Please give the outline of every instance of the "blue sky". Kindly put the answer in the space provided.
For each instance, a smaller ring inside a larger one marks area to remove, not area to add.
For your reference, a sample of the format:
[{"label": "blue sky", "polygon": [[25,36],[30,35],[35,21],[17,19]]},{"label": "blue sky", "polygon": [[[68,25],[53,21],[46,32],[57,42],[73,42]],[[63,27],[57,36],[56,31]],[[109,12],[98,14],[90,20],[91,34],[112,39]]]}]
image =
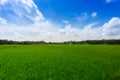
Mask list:
[{"label": "blue sky", "polygon": [[119,3],[120,5],[120,0],[0,0],[0,39],[4,39],[22,41],[28,40],[37,41],[43,40],[46,41],[53,41],[57,42],[75,40],[73,41],[90,40],[110,39],[120,39],[120,11]]},{"label": "blue sky", "polygon": [[[119,8],[120,1],[118,0],[110,0],[110,2],[108,2],[105,0],[96,0],[98,1],[94,0],[34,0],[37,5],[39,9],[43,14],[46,18],[51,19],[54,21],[58,20],[57,21],[59,22],[64,19],[73,22],[71,21],[76,22],[76,19],[75,18],[83,16],[82,14],[84,13],[88,13],[87,14],[89,17],[93,12],[97,12],[97,14],[95,18],[91,18],[87,19],[87,22],[97,21],[104,22],[108,20],[112,17],[114,16],[119,17],[120,17],[120,6]],[[84,23],[85,22],[81,23],[84,24]]]}]

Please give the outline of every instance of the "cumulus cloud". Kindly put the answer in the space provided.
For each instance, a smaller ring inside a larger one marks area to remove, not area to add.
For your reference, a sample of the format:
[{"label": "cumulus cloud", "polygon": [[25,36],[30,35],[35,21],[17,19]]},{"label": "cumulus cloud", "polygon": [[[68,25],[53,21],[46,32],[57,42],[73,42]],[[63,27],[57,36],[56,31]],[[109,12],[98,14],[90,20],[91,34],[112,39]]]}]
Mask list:
[{"label": "cumulus cloud", "polygon": [[34,0],[3,0],[1,1],[0,1],[2,5],[0,5],[0,10],[1,14],[0,12],[0,17],[5,19],[9,22],[7,23],[12,23],[20,25],[23,24],[23,25],[25,24],[29,25],[27,24],[33,24],[38,21],[39,23],[39,21],[43,21],[45,19],[42,14],[38,9],[34,2],[32,1]]},{"label": "cumulus cloud", "polygon": [[35,24],[28,27],[24,26],[18,26],[20,27],[12,26],[7,27],[9,26],[7,26],[0,29],[0,35],[2,39],[17,40],[23,41],[26,40],[32,40],[36,41],[37,40],[54,41],[66,41],[73,40],[77,41],[82,40],[86,40],[90,39],[88,40],[101,39],[116,39],[120,38],[120,27],[119,29],[120,23],[120,18],[114,17],[113,18],[102,26],[98,27],[92,27],[97,25],[94,23],[90,24],[86,26],[82,29],[76,28],[69,24],[68,24],[63,28],[58,27],[57,25],[49,22],[49,21],[45,23],[39,23],[38,26],[36,25]]},{"label": "cumulus cloud", "polygon": [[103,29],[104,35],[108,37],[109,38],[120,38],[120,18],[117,17],[113,17],[109,22],[104,24],[103,27]]},{"label": "cumulus cloud", "polygon": [[[67,21],[65,20],[62,22],[66,23],[68,23],[63,26],[60,25],[62,24],[55,24],[55,23],[50,21],[46,19],[45,18],[41,12],[39,11],[37,7],[33,1],[34,0],[12,0],[12,1],[8,0],[0,0],[3,1],[2,5],[0,5],[0,11],[3,13],[0,13],[0,39],[5,39],[21,41],[27,40],[38,41],[42,40],[47,41],[66,41],[73,40],[78,41],[82,40],[103,39],[113,39],[120,38],[120,18],[118,17],[114,17],[112,18],[107,22],[101,26],[96,26],[96,23],[92,23],[88,25],[84,26],[84,28],[78,28],[77,26],[73,26]],[[82,18],[88,17],[87,13],[84,13],[83,15],[84,17]],[[14,2],[15,5],[12,5],[13,1]],[[8,4],[10,7],[10,8],[7,6]],[[9,13],[11,12],[15,14],[13,14]],[[24,22],[24,21],[27,22],[29,23],[25,23]],[[24,23],[22,24],[19,23]],[[97,27],[94,27],[95,26]]]}]

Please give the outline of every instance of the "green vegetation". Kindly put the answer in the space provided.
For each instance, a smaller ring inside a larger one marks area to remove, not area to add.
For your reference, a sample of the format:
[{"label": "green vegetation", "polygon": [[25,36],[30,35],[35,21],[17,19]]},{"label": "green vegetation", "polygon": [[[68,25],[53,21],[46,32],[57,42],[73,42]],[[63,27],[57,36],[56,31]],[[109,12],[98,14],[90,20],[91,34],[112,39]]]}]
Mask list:
[{"label": "green vegetation", "polygon": [[120,80],[120,46],[118,45],[56,45],[46,45],[48,44],[44,45],[1,45],[0,48],[0,80]]},{"label": "green vegetation", "polygon": [[120,39],[116,39],[106,40],[102,39],[104,40],[93,40],[79,41],[71,41],[57,42],[52,42],[38,41],[18,41],[4,40],[0,40],[0,45],[31,45],[35,44],[33,45],[44,44],[120,44]]}]

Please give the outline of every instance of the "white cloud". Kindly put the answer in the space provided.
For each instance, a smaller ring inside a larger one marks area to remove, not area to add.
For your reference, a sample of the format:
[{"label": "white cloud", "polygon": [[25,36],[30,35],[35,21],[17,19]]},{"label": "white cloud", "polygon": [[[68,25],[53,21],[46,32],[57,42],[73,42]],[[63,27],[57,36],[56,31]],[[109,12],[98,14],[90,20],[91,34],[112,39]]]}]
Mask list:
[{"label": "white cloud", "polygon": [[0,18],[0,24],[6,24],[7,22],[8,21],[2,18]]},{"label": "white cloud", "polygon": [[32,25],[28,27],[24,26],[12,26],[6,27],[8,26],[0,27],[0,35],[2,39],[19,40],[37,40],[54,41],[64,41],[75,40],[77,41],[82,40],[86,40],[90,39],[88,40],[99,39],[116,39],[120,38],[120,18],[114,17],[113,18],[102,26],[98,27],[92,27],[97,25],[95,24],[97,23],[93,23],[86,26],[82,29],[76,28],[69,24],[68,24],[63,28],[57,27],[61,25],[58,25],[54,24],[48,21],[44,22],[45,23],[40,23]]},{"label": "white cloud", "polygon": [[6,0],[0,0],[0,5],[5,3],[6,2],[8,1]]},{"label": "white cloud", "polygon": [[79,20],[77,21],[82,22],[88,19],[88,17],[89,17],[87,12],[82,13],[79,17],[78,15],[76,18],[76,20]]},{"label": "white cloud", "polygon": [[34,2],[31,0],[20,0],[22,3],[27,5],[31,7],[35,6]]},{"label": "white cloud", "polygon": [[97,16],[97,12],[93,12],[91,15],[92,18],[93,16],[93,18]]},{"label": "white cloud", "polygon": [[113,17],[109,22],[104,24],[103,27],[103,29],[104,35],[110,38],[120,38],[120,18],[116,17]]},{"label": "white cloud", "polygon": [[9,2],[12,2],[10,3],[15,2],[22,2],[22,3],[27,5],[31,7],[33,6],[34,2],[31,0],[10,0],[12,1],[6,0],[0,0],[0,4],[4,5],[5,4]]},{"label": "white cloud", "polygon": [[83,13],[75,18],[78,22],[82,23],[92,17],[94,18],[98,16],[96,15],[99,13],[95,12],[91,13],[90,15],[86,12]]},{"label": "white cloud", "polygon": [[64,20],[62,20],[63,23],[68,24],[69,22],[70,21]]},{"label": "white cloud", "polygon": [[[33,0],[5,0],[5,2],[4,0],[0,2],[2,2],[2,6],[1,4],[0,7],[0,17],[5,19],[9,22],[7,23],[12,23],[17,22],[14,24],[20,24],[18,25],[24,24],[22,25],[27,24],[31,24],[32,22],[32,24],[38,21],[39,23],[39,21],[43,21],[45,18],[42,14],[38,9]],[[3,3],[4,2],[4,4]]]}]

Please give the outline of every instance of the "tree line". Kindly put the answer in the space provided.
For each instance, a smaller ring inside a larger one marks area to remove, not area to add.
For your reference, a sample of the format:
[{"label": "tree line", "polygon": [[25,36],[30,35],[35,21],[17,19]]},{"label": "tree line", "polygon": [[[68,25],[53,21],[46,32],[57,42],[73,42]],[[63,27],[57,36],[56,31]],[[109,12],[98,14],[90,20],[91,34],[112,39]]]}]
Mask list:
[{"label": "tree line", "polygon": [[19,41],[5,40],[0,40],[0,45],[26,45],[37,44],[35,45],[40,44],[120,44],[120,39],[115,40],[117,39],[106,40],[104,39],[102,40],[92,40],[78,41],[72,41],[58,42],[52,42],[38,41]]}]

